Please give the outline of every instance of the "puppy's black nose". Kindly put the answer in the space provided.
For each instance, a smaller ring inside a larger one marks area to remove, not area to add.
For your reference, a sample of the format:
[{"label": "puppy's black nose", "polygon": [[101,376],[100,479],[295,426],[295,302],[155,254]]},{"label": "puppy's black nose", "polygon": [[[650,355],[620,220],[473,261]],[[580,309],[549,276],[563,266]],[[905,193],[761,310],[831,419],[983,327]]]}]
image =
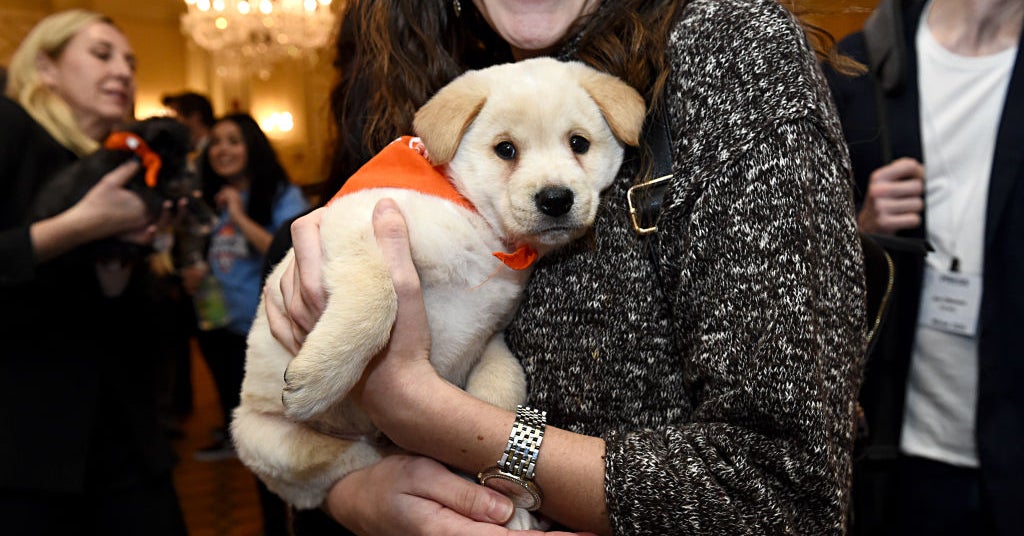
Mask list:
[{"label": "puppy's black nose", "polygon": [[569,188],[561,187],[546,187],[539,191],[535,196],[535,203],[538,209],[543,213],[550,216],[555,217],[561,216],[569,212],[574,202],[574,194]]}]

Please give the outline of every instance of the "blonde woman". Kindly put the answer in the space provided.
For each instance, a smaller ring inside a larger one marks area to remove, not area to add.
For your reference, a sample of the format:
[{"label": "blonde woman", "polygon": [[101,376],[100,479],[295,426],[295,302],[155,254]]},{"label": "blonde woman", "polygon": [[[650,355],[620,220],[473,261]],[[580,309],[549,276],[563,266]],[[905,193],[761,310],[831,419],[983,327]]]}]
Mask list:
[{"label": "blonde woman", "polygon": [[129,162],[109,173],[76,205],[50,219],[28,222],[27,209],[32,199],[45,193],[45,183],[54,173],[94,150],[117,124],[131,116],[135,90],[135,55],[125,35],[106,16],[74,9],[46,17],[29,33],[11,60],[6,97],[0,99],[0,299],[0,408],[0,513],[6,534],[185,534],[184,525],[170,475],[172,456],[157,420],[154,362],[143,343],[150,301],[140,283],[141,271],[114,270],[115,275],[131,277],[116,284],[124,288],[112,298],[91,255],[84,255],[81,246],[111,236],[142,242],[151,240],[155,228],[138,196],[122,188],[138,166]]}]

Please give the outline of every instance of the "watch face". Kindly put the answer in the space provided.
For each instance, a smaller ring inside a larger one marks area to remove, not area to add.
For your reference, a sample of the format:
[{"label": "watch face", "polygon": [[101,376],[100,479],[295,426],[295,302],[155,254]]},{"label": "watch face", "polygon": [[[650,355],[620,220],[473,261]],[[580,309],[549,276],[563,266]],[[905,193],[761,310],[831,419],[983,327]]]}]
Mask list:
[{"label": "watch face", "polygon": [[537,506],[540,498],[533,492],[527,488],[525,482],[514,480],[504,477],[496,475],[486,479],[484,483],[489,487],[504,494],[513,500],[515,507],[531,510]]}]

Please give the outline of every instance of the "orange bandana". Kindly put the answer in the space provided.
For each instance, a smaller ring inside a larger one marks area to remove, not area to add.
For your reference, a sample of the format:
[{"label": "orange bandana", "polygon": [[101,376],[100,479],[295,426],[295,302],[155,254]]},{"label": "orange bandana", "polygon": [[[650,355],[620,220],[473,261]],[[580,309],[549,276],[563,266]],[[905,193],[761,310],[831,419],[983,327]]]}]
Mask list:
[{"label": "orange bandana", "polygon": [[130,151],[134,153],[141,159],[142,163],[146,170],[145,177],[145,181],[148,187],[152,188],[156,187],[158,174],[162,164],[160,157],[150,148],[142,138],[131,132],[121,131],[117,131],[110,134],[104,143],[104,148],[112,150],[119,150]]},{"label": "orange bandana", "polygon": [[[400,188],[414,191],[441,198],[472,211],[477,212],[472,203],[460,194],[439,168],[432,166],[427,158],[426,149],[418,137],[404,136],[388,145],[349,178],[341,189],[332,198],[328,204],[345,195],[362,190],[376,188]],[[509,267],[516,270],[527,269],[538,257],[537,252],[528,245],[522,245],[514,253],[496,252],[492,254]]]}]

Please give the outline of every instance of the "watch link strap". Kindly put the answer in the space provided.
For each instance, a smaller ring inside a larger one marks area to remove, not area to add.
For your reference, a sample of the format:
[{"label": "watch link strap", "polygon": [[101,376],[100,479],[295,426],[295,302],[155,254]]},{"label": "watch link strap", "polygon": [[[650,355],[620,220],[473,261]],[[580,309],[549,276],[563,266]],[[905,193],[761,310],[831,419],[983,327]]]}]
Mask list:
[{"label": "watch link strap", "polygon": [[504,451],[497,464],[500,469],[524,479],[533,480],[536,464],[546,425],[546,411],[539,411],[519,404],[516,409],[516,416]]}]

